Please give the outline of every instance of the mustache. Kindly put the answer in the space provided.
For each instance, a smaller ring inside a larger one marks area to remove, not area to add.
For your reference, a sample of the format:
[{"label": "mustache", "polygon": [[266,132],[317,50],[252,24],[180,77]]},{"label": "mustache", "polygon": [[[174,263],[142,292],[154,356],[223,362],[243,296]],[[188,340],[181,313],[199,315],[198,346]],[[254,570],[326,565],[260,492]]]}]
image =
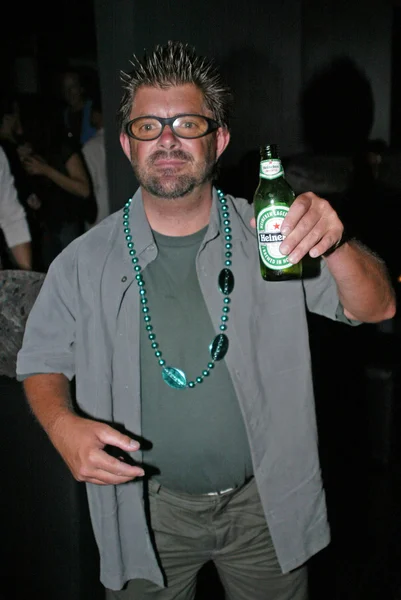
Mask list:
[{"label": "mustache", "polygon": [[193,157],[188,153],[182,150],[179,149],[169,152],[162,150],[155,151],[152,155],[150,155],[148,159],[148,163],[152,165],[158,160],[162,159],[166,159],[168,160],[173,159],[186,161],[193,162]]}]

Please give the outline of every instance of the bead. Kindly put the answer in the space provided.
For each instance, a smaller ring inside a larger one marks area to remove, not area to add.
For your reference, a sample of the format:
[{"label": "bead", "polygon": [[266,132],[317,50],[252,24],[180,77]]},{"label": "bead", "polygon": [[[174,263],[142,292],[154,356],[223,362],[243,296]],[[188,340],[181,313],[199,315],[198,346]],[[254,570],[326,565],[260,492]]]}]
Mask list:
[{"label": "bead", "polygon": [[[135,271],[137,272],[141,271],[141,267],[139,265],[135,265],[134,268]],[[134,258],[133,260],[135,260]]]},{"label": "bead", "polygon": [[227,258],[231,258],[232,256],[232,252],[228,251],[226,252],[225,253],[225,257]]},{"label": "bead", "polygon": [[151,340],[151,341],[155,339],[156,337],[157,336],[153,333],[150,333],[148,336],[149,340]]},{"label": "bead", "polygon": [[221,209],[223,211],[228,211],[228,206],[226,204],[222,204]]},{"label": "bead", "polygon": [[227,328],[227,326],[223,324],[222,325],[221,324],[219,328],[221,331],[225,331]]},{"label": "bead", "polygon": [[230,269],[225,268],[219,273],[218,280],[218,286],[220,291],[225,295],[229,295],[233,291],[235,282],[233,274]]},{"label": "bead", "polygon": [[225,247],[227,250],[231,250],[232,249],[232,245],[231,243],[227,243],[226,242]]},{"label": "bead", "polygon": [[137,257],[135,257],[131,259],[132,264],[137,264],[139,260]]},{"label": "bead", "polygon": [[146,329],[147,331],[151,331],[153,330],[153,326],[151,325],[146,325]]},{"label": "bead", "polygon": [[128,220],[124,220],[123,222],[123,226],[126,227],[130,226],[129,225],[129,221]]},{"label": "bead", "polygon": [[187,387],[187,382],[185,373],[181,370],[174,367],[165,367],[162,372],[162,377],[166,384],[175,389],[183,389]]},{"label": "bead", "polygon": [[224,219],[228,219],[229,218],[229,214],[228,212],[224,212],[223,211],[222,216]]},{"label": "bead", "polygon": [[124,228],[124,232],[125,234],[129,234],[130,233],[130,229],[131,228],[128,227]]},{"label": "bead", "polygon": [[131,242],[130,241],[127,245],[129,249],[132,249],[134,246],[135,245]]},{"label": "bead", "polygon": [[209,376],[209,370],[206,369],[202,371],[202,376],[205,377]]},{"label": "bead", "polygon": [[129,250],[129,254],[132,256],[133,256],[137,253],[136,252],[134,249],[130,249],[132,250]]},{"label": "bead", "polygon": [[224,315],[221,317],[221,321],[224,322],[228,321],[228,316]]},{"label": "bead", "polygon": [[231,242],[232,238],[232,235],[228,234],[229,235],[225,235],[225,239],[227,242]]},{"label": "bead", "polygon": [[214,364],[213,362],[209,362],[207,365],[208,369],[212,369],[214,368]]},{"label": "bead", "polygon": [[200,383],[199,384],[203,382],[203,378],[199,376],[197,377],[196,378],[196,383]]},{"label": "bead", "polygon": [[231,299],[227,297],[225,299],[224,297],[224,302],[225,304],[229,304],[231,301]]},{"label": "bead", "polygon": [[226,260],[225,262],[225,266],[229,267],[230,266],[232,265],[232,261],[230,260]]},{"label": "bead", "polygon": [[214,338],[209,347],[210,355],[213,361],[218,361],[224,358],[227,352],[229,344],[229,340],[225,334],[219,334]]},{"label": "bead", "polygon": [[151,317],[149,315],[145,315],[144,317],[144,321],[147,323],[149,323],[151,321]]},{"label": "bead", "polygon": [[230,221],[229,219],[225,219],[223,222],[224,227],[225,226],[229,226],[230,225]]},{"label": "bead", "polygon": [[194,388],[195,387],[195,383],[193,381],[189,381],[188,383],[188,387],[190,388]]},{"label": "bead", "polygon": [[138,286],[144,286],[144,282],[142,279],[140,280],[137,281]]},{"label": "bead", "polygon": [[158,343],[156,342],[152,342],[151,346],[153,350],[154,349],[157,349],[158,347]]},{"label": "bead", "polygon": [[158,359],[159,358],[162,356],[162,352],[159,350],[158,349],[155,353],[155,355]]},{"label": "bead", "polygon": [[224,230],[224,232],[228,234],[231,233],[232,229],[231,231],[231,227],[225,227]]},{"label": "bead", "polygon": [[164,359],[160,359],[158,362],[160,366],[164,366],[166,362]]},{"label": "bead", "polygon": [[224,313],[228,313],[230,309],[228,306],[224,306],[222,310],[223,310]]},{"label": "bead", "polygon": [[132,240],[132,236],[130,235],[126,235],[125,238],[126,238],[127,242],[131,242]]},{"label": "bead", "polygon": [[143,304],[147,304],[148,301],[146,297],[142,297],[140,301],[142,305]]},{"label": "bead", "polygon": [[142,312],[145,313],[149,312],[149,308],[145,306],[142,308]]}]

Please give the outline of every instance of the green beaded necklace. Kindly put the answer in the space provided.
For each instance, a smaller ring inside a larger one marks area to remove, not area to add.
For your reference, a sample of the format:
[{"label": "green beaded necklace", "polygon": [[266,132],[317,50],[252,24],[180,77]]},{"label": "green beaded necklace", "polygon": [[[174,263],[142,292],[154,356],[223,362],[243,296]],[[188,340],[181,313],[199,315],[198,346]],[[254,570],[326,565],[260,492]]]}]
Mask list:
[{"label": "green beaded necklace", "polygon": [[[181,369],[167,365],[160,349],[152,326],[145,284],[132,238],[129,220],[132,198],[130,198],[123,208],[123,224],[125,237],[139,291],[143,317],[146,325],[146,329],[151,346],[155,351],[155,356],[162,371],[162,378],[167,385],[176,389],[194,388],[197,384],[201,384],[204,379],[208,377],[216,362],[222,360],[227,353],[229,342],[228,337],[223,333],[218,334],[209,345],[209,351],[211,359],[206,368],[194,380],[188,381],[186,375]],[[228,206],[222,190],[217,190],[222,219],[224,236],[224,267],[219,274],[218,281],[219,289],[224,297],[221,320],[219,328],[221,332],[226,331],[229,311],[230,295],[234,288],[234,277],[232,272],[229,268],[232,264],[232,239]]]}]

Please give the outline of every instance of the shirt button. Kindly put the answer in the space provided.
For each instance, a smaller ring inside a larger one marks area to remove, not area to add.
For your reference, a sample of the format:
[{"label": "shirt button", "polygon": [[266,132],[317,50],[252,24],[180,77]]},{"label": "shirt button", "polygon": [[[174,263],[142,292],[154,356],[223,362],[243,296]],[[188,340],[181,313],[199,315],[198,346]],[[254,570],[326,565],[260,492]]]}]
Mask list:
[{"label": "shirt button", "polygon": [[127,280],[127,276],[123,276],[121,279],[121,282],[126,282]]}]

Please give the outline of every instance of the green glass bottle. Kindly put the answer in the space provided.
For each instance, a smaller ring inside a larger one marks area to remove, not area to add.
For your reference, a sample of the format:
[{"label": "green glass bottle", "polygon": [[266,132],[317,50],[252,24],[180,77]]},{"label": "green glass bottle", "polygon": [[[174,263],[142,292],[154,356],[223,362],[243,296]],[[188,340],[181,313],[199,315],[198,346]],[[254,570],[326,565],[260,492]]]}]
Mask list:
[{"label": "green glass bottle", "polygon": [[277,145],[267,145],[260,148],[261,156],[259,182],[253,198],[257,233],[261,274],[263,279],[267,281],[281,281],[302,278],[302,261],[293,265],[279,250],[280,245],[284,238],[281,232],[281,225],[289,209],[295,198],[295,193],[284,177],[284,173],[278,151]]}]

